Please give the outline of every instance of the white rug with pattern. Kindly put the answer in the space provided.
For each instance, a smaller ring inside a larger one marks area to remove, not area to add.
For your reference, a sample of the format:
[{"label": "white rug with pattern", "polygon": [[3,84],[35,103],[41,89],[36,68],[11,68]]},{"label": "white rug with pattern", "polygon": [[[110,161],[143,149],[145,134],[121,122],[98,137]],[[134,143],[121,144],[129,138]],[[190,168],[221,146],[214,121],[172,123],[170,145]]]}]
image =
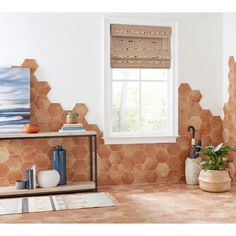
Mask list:
[{"label": "white rug with pattern", "polygon": [[113,198],[111,194],[103,192],[99,193],[83,193],[69,194],[46,196],[29,197],[15,198],[10,198],[0,199],[0,215],[15,214],[38,212],[51,211],[55,211],[73,209],[87,208],[104,207],[110,207],[118,205],[118,202]]}]

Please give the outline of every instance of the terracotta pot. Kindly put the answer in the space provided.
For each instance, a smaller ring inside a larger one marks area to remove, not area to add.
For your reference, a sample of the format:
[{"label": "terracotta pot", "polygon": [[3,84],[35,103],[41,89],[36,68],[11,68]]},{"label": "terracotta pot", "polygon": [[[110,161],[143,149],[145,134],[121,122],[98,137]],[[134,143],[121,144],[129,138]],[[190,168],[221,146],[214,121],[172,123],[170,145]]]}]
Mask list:
[{"label": "terracotta pot", "polygon": [[231,187],[231,179],[230,179],[228,171],[224,170],[220,171],[216,170],[202,170],[200,173],[199,180],[198,178],[199,182],[200,189],[201,189],[208,192],[222,192],[229,191]]}]

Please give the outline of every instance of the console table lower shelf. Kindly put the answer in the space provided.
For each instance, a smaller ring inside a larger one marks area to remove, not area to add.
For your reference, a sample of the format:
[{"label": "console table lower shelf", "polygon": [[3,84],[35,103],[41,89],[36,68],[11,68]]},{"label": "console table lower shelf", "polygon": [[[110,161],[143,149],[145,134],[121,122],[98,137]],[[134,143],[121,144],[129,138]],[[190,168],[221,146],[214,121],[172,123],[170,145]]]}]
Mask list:
[{"label": "console table lower shelf", "polygon": [[88,181],[84,182],[77,182],[69,183],[65,185],[49,188],[38,188],[31,190],[24,189],[22,190],[18,190],[13,186],[0,187],[0,198],[9,197],[18,197],[22,196],[26,197],[27,196],[40,195],[55,194],[70,193],[89,191],[96,191],[96,186],[95,182],[91,181]]}]

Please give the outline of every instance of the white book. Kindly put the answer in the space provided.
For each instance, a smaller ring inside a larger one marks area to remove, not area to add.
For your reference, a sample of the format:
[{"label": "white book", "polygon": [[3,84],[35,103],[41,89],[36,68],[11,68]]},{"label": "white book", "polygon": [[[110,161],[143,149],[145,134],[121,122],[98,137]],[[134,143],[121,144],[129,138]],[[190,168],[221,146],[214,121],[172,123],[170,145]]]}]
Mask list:
[{"label": "white book", "polygon": [[66,130],[60,129],[58,132],[64,133],[71,132],[71,133],[76,132],[85,132],[86,130],[85,129],[81,130]]},{"label": "white book", "polygon": [[63,127],[83,127],[83,124],[81,123],[78,123],[74,124],[64,124]]}]

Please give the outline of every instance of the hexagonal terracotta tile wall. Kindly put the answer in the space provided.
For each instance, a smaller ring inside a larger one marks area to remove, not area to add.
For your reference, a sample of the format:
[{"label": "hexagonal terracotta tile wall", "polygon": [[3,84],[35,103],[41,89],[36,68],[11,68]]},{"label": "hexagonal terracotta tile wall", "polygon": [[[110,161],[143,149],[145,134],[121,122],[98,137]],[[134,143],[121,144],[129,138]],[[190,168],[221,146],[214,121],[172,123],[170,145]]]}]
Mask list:
[{"label": "hexagonal terracotta tile wall", "polygon": [[[131,184],[142,183],[175,183],[184,180],[184,162],[189,153],[191,136],[187,131],[188,125],[194,125],[197,129],[197,135],[202,134],[203,144],[216,144],[221,142],[222,123],[220,117],[212,115],[210,111],[202,109],[199,103],[202,96],[198,90],[192,90],[188,84],[181,84],[179,88],[179,132],[180,136],[174,144],[146,144],[124,145],[103,145],[102,133],[96,124],[88,124],[85,118],[88,111],[86,105],[82,103],[77,103],[72,110],[79,113],[79,120],[87,130],[96,130],[98,133],[98,154],[99,176],[99,185]],[[51,153],[54,146],[60,144],[67,150],[67,168],[69,181],[79,181],[88,180],[88,144],[86,139],[63,139],[59,139],[0,141],[0,185],[14,184],[15,180],[23,177],[25,173],[26,168],[35,163],[39,169],[46,169],[51,167]],[[65,112],[59,103],[51,103],[47,96],[51,86],[45,81],[38,81],[34,74],[37,68],[36,60],[26,59],[21,67],[31,67],[31,111],[32,115],[31,120],[39,125],[41,131],[56,131],[64,124]]]},{"label": "hexagonal terracotta tile wall", "polygon": [[[228,77],[229,81],[229,85],[228,90],[229,96],[228,101],[224,106],[223,132],[223,139],[225,144],[234,147],[236,147],[236,63],[234,59],[234,57],[230,57],[228,62],[229,70]],[[234,170],[236,165],[236,154],[231,152],[230,156],[233,161],[234,165]],[[235,172],[234,173],[233,179],[235,183],[236,181],[236,174],[235,170],[231,173]]]}]

